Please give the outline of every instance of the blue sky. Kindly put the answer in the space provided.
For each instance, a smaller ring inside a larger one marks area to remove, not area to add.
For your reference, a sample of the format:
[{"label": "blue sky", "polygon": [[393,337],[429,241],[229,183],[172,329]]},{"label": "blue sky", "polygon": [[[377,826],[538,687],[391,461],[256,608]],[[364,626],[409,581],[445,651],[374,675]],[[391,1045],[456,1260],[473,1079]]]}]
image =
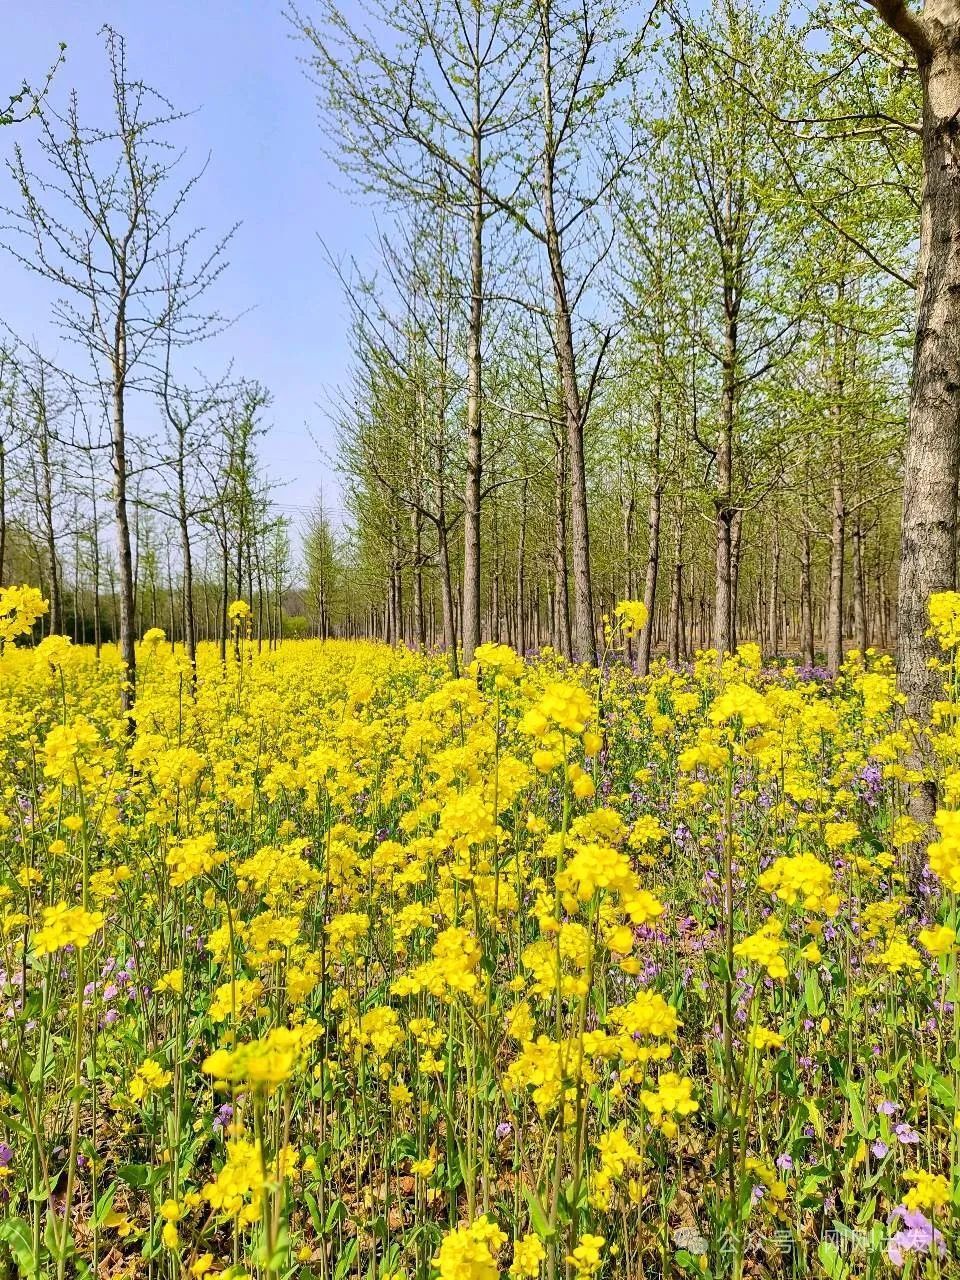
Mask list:
[{"label": "blue sky", "polygon": [[[129,72],[162,91],[179,108],[196,112],[182,128],[193,168],[211,154],[210,166],[194,195],[186,223],[206,226],[211,237],[242,221],[229,252],[230,267],[217,286],[216,302],[227,315],[247,311],[228,333],[194,352],[192,363],[216,374],[233,356],[237,372],[260,379],[273,391],[272,428],[263,449],[272,476],[283,484],[277,498],[295,520],[323,487],[325,504],[333,505],[335,481],[321,451],[333,446],[325,406],[347,372],[346,308],[318,235],[335,255],[368,256],[373,213],[346,191],[337,170],[323,157],[314,93],[297,60],[303,46],[293,39],[278,0],[38,0],[6,7],[0,53],[0,98],[14,91],[23,79],[40,80],[63,39],[68,48],[50,93],[60,105],[71,87],[78,91],[81,114],[102,120],[107,69],[99,28],[108,21],[126,37]],[[66,351],[49,326],[50,293],[44,283],[0,252],[0,318],[22,337],[35,337],[48,349]],[[0,131],[0,159],[7,160],[16,139],[30,157],[32,124]],[[135,409],[137,430],[150,430],[150,407],[142,402]],[[13,198],[6,171],[0,174],[0,206]]]}]

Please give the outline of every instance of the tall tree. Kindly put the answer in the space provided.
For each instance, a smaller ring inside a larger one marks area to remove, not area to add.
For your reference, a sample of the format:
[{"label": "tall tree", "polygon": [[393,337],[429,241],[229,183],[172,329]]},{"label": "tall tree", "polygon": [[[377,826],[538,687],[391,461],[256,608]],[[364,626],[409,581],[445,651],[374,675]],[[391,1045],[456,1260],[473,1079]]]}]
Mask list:
[{"label": "tall tree", "polygon": [[[9,247],[19,260],[60,290],[54,313],[63,327],[90,355],[94,382],[109,407],[119,593],[120,651],[128,675],[122,691],[122,709],[129,712],[135,699],[135,589],[129,498],[132,441],[127,426],[127,401],[163,330],[193,341],[213,328],[217,318],[197,312],[198,301],[222,269],[224,240],[194,261],[196,230],[179,230],[184,207],[200,175],[178,181],[176,157],[170,158],[170,133],[182,117],[164,97],[127,73],[125,40],[109,26],[104,32],[114,118],[104,125],[84,124],[74,92],[62,114],[45,101],[37,104],[42,171],[31,171],[18,144],[10,169],[21,196],[20,207],[13,210]],[[164,271],[174,287],[164,288]]]},{"label": "tall tree", "polygon": [[772,199],[776,162],[764,135],[753,92],[744,83],[761,78],[767,87],[765,98],[778,97],[778,56],[787,36],[782,15],[766,20],[741,0],[718,0],[699,25],[693,22],[684,27],[675,64],[679,117],[682,124],[690,178],[700,207],[715,296],[702,330],[707,349],[720,371],[716,430],[697,438],[710,459],[714,479],[715,567],[713,646],[721,655],[736,647],[738,560],[744,497],[738,476],[740,443],[745,431],[745,396],[778,355],[778,343],[794,318],[783,307],[783,274],[774,269],[783,245],[777,238],[777,202]]},{"label": "tall tree", "polygon": [[289,12],[297,30],[311,43],[313,69],[325,118],[334,124],[339,143],[336,160],[365,187],[401,200],[410,198],[454,209],[467,223],[468,290],[467,369],[462,646],[467,663],[480,639],[481,577],[480,535],[483,462],[482,357],[488,270],[486,264],[487,224],[500,210],[489,194],[495,183],[500,151],[508,141],[525,105],[518,92],[532,49],[523,12],[493,0],[416,0],[409,4],[379,0],[372,9],[383,29],[374,34],[362,30],[331,0],[320,0],[320,21],[313,23],[294,7]]},{"label": "tall tree", "polygon": [[900,572],[898,590],[898,670],[910,714],[926,716],[939,692],[939,678],[930,663],[935,647],[928,635],[926,605],[931,593],[955,588],[957,577],[957,495],[960,478],[960,261],[960,7],[951,0],[926,0],[918,13],[902,0],[869,0],[882,19],[907,44],[914,58],[922,95],[922,199],[917,270],[917,316],[903,490]]}]

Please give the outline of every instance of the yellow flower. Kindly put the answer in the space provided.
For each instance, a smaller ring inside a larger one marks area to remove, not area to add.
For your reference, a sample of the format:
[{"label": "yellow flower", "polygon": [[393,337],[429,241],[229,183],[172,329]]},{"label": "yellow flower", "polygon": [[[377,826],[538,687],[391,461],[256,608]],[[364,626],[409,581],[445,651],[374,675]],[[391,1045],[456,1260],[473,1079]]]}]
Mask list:
[{"label": "yellow flower", "polygon": [[513,1259],[509,1268],[510,1274],[518,1280],[527,1280],[538,1275],[542,1263],[546,1257],[546,1252],[539,1238],[534,1234],[528,1234],[514,1241],[513,1254]]},{"label": "yellow flower", "polygon": [[157,983],[155,989],[159,992],[168,991],[182,996],[184,989],[184,976],[182,968],[178,968],[169,971],[160,978]]},{"label": "yellow flower", "polygon": [[580,686],[569,683],[552,682],[547,685],[537,706],[525,714],[519,725],[520,731],[535,737],[542,737],[552,728],[577,736],[582,734],[595,709],[593,700]]},{"label": "yellow flower", "polygon": [[868,957],[869,963],[885,968],[889,974],[894,975],[904,971],[915,972],[919,971],[922,965],[919,953],[902,937],[893,937],[884,950]]},{"label": "yellow flower", "polygon": [[242,1043],[234,1049],[221,1048],[208,1056],[202,1064],[202,1071],[215,1079],[270,1092],[286,1081],[300,1065],[309,1047],[319,1035],[319,1027],[313,1022],[295,1028],[275,1027],[263,1039]]},{"label": "yellow flower", "polygon": [[945,1208],[951,1202],[951,1189],[947,1178],[939,1174],[932,1174],[923,1170],[909,1170],[904,1173],[904,1177],[907,1182],[913,1184],[904,1197],[904,1203],[909,1210],[931,1210],[935,1212]]},{"label": "yellow flower", "polygon": [[170,872],[170,883],[172,887],[181,887],[189,883],[194,879],[211,871],[225,860],[226,855],[216,849],[216,841],[214,835],[205,833],[182,841],[171,848],[166,857],[166,862]]},{"label": "yellow flower", "polygon": [[781,980],[787,978],[787,969],[783,954],[786,945],[782,935],[782,925],[776,917],[771,917],[759,930],[734,946],[734,954],[739,957],[754,962],[765,969],[769,977]]},{"label": "yellow flower", "polygon": [[922,946],[933,956],[940,956],[948,954],[957,948],[957,936],[954,928],[944,925],[939,925],[931,927],[919,929],[918,939]]},{"label": "yellow flower", "polygon": [[131,1081],[128,1092],[132,1098],[138,1101],[143,1101],[152,1093],[159,1091],[166,1087],[172,1080],[172,1072],[164,1069],[154,1059],[146,1059],[139,1068]]},{"label": "yellow flower", "polygon": [[667,1072],[660,1075],[656,1090],[643,1090],[640,1095],[641,1101],[656,1122],[662,1123],[663,1117],[672,1114],[687,1116],[699,1110],[699,1105],[692,1095],[692,1081],[673,1072]]},{"label": "yellow flower", "polygon": [[832,892],[833,873],[831,868],[810,853],[802,853],[794,856],[777,858],[770,868],[761,874],[757,883],[762,890],[770,892],[790,906],[800,899],[805,909],[809,911],[820,911],[829,916],[836,916],[840,903],[839,896]]},{"label": "yellow flower", "polygon": [[928,855],[931,870],[952,892],[960,892],[960,810],[942,811],[936,813],[934,822],[941,834],[940,840],[929,844]]},{"label": "yellow flower", "polygon": [[499,1273],[497,1255],[507,1239],[506,1234],[485,1214],[474,1220],[472,1224],[459,1227],[447,1235],[442,1242],[434,1262],[441,1280],[496,1280]]},{"label": "yellow flower", "polygon": [[737,721],[746,729],[758,727],[769,723],[771,716],[771,710],[765,698],[750,686],[744,683],[732,683],[716,699],[711,707],[710,716],[711,723],[719,725]]},{"label": "yellow flower", "polygon": [[745,1164],[746,1171],[752,1175],[752,1180],[755,1185],[765,1188],[771,1195],[774,1200],[779,1203],[785,1200],[787,1196],[787,1187],[777,1176],[775,1170],[768,1164],[754,1157],[747,1157]]},{"label": "yellow flower", "polygon": [[79,950],[87,946],[93,937],[104,925],[105,917],[102,912],[85,910],[82,906],[70,907],[64,902],[42,910],[43,926],[33,934],[33,948],[38,956],[46,955],[69,946]]},{"label": "yellow flower", "polygon": [[931,625],[931,631],[938,641],[943,650],[955,649],[960,643],[960,592],[946,591],[930,595],[928,609]]},{"label": "yellow flower", "polygon": [[640,601],[620,601],[616,607],[616,616],[620,620],[624,636],[629,636],[642,630],[648,620],[648,611],[646,605]]},{"label": "yellow flower", "polygon": [[31,630],[35,621],[47,612],[48,604],[39,591],[28,585],[0,587],[0,646],[12,642],[16,637],[28,634]]},{"label": "yellow flower", "polygon": [[494,642],[479,645],[474,652],[474,661],[471,668],[475,671],[488,671],[511,680],[520,677],[524,671],[524,662],[509,645]]},{"label": "yellow flower", "polygon": [[747,1041],[750,1047],[759,1051],[782,1048],[784,1044],[784,1036],[770,1029],[758,1026],[752,1029],[748,1036]]},{"label": "yellow flower", "polygon": [[593,1277],[603,1264],[601,1254],[606,1241],[605,1237],[585,1233],[580,1236],[577,1245],[571,1254],[567,1256],[566,1260],[574,1269],[578,1277]]}]

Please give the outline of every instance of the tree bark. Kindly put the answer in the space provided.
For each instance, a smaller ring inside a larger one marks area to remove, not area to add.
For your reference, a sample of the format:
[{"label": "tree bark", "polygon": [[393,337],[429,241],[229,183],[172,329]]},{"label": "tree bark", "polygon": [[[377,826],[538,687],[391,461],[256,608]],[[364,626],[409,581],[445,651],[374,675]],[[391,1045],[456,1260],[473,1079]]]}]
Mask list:
[{"label": "tree bark", "polygon": [[773,546],[771,572],[769,587],[767,635],[768,645],[768,655],[775,660],[779,655],[779,645],[778,606],[781,548],[779,534],[775,532]]},{"label": "tree bark", "polygon": [[448,535],[444,516],[441,511],[441,518],[437,528],[438,534],[440,571],[441,575],[441,596],[444,643],[448,653],[452,673],[455,678],[458,674],[458,659],[454,601]]},{"label": "tree bark", "polygon": [[842,441],[838,433],[833,444],[831,499],[831,520],[829,586],[826,627],[826,666],[831,675],[836,676],[843,661],[843,606],[846,510],[844,495],[842,467]]},{"label": "tree bark", "polygon": [[40,487],[40,508],[43,519],[44,542],[47,559],[50,603],[49,620],[50,634],[61,634],[64,630],[61,583],[57,551],[53,505],[53,488],[51,462],[49,449],[50,439],[44,409],[41,405],[39,412],[42,420],[38,422],[39,432],[38,446],[41,466]]},{"label": "tree bark", "polygon": [[[480,64],[478,60],[473,85],[471,131],[471,177],[470,258],[471,294],[467,341],[467,452],[464,509],[463,630],[462,635],[464,662],[468,666],[480,641],[481,579],[481,491],[482,469],[481,352],[483,314],[483,241],[484,209],[482,179],[482,138]],[[476,37],[475,48],[480,49],[481,5],[475,5]]]},{"label": "tree bark", "polygon": [[652,482],[648,511],[648,549],[644,593],[644,601],[647,611],[647,620],[639,636],[638,671],[644,677],[649,671],[652,647],[660,552],[660,533],[663,485],[661,474],[661,448],[663,421],[662,399],[659,388],[653,403],[653,428],[651,445],[652,457]]},{"label": "tree bark", "polygon": [[525,476],[521,485],[521,495],[517,558],[516,599],[516,648],[521,654],[525,652],[528,641],[528,631],[525,602],[526,588],[526,552],[528,493],[528,480]]},{"label": "tree bark", "polygon": [[566,508],[566,441],[562,436],[557,442],[555,469],[554,501],[553,577],[554,583],[552,621],[553,645],[562,656],[569,659],[572,655],[572,643],[568,595]]},{"label": "tree bark", "polygon": [[5,568],[7,529],[6,483],[6,452],[2,440],[0,440],[0,586],[4,585],[5,579],[4,574]]},{"label": "tree bark", "polygon": [[673,665],[677,665],[680,660],[682,620],[682,599],[683,567],[679,557],[675,561],[672,572],[668,620],[667,647],[668,661]]},{"label": "tree bark", "polygon": [[[927,636],[929,596],[956,587],[957,492],[960,469],[960,176],[960,15],[955,4],[939,0],[924,9],[923,40],[913,33],[919,61],[923,98],[923,182],[917,298],[917,323],[904,477],[897,621],[898,672],[909,714],[925,720],[940,692],[940,675],[927,665],[937,652],[937,641]],[[934,802],[931,791],[926,808],[931,813]]]},{"label": "tree bark", "polygon": [[[136,601],[127,499],[128,467],[126,453],[125,412],[126,342],[125,321],[118,317],[116,343],[117,361],[114,367],[112,394],[112,459],[119,584],[119,640],[120,654],[125,671],[125,678],[121,694],[121,710],[127,715],[134,705],[136,684],[135,623]],[[128,717],[130,732],[136,728],[133,720]]]},{"label": "tree bark", "polygon": [[801,537],[800,614],[801,616],[800,635],[803,663],[809,667],[814,666],[815,656],[812,599],[812,560],[811,537],[809,529],[804,528]]},{"label": "tree bark", "polygon": [[854,633],[856,645],[862,655],[869,646],[865,575],[864,568],[863,545],[864,540],[862,522],[858,517],[854,524],[852,537],[854,587]]},{"label": "tree bark", "polygon": [[731,651],[733,642],[732,623],[735,604],[733,597],[732,526],[734,516],[733,497],[733,445],[736,408],[736,368],[738,335],[737,302],[732,284],[724,283],[725,341],[722,369],[721,425],[716,457],[717,487],[714,501],[716,526],[716,576],[714,610],[713,645],[720,655]]},{"label": "tree bark", "polygon": [[541,6],[543,34],[542,49],[542,86],[545,140],[543,170],[543,214],[546,246],[553,287],[555,340],[560,370],[569,466],[572,568],[574,591],[574,658],[594,666],[597,658],[592,585],[584,440],[583,410],[577,376],[576,356],[563,256],[555,205],[555,144],[553,113],[552,35],[549,24],[549,5]]}]

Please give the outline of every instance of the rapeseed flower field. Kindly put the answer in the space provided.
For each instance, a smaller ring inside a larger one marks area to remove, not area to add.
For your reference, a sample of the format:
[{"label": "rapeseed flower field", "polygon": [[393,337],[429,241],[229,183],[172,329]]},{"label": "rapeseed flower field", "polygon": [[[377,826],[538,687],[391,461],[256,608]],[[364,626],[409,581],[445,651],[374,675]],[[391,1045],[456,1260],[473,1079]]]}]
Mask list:
[{"label": "rapeseed flower field", "polygon": [[[638,679],[622,659],[624,637],[644,623],[642,607],[628,602],[607,625],[607,658],[600,672],[485,644],[468,674],[453,680],[444,659],[362,642],[292,642],[258,653],[242,601],[231,610],[236,641],[226,663],[202,648],[197,675],[156,629],[140,642],[134,731],[120,712],[120,658],[27,634],[44,604],[27,588],[0,597],[0,1256],[10,1275],[459,1280],[668,1276],[954,1276],[960,1152],[957,892],[960,888],[960,709],[954,651],[960,640],[960,597],[934,597],[930,619],[942,642],[944,695],[929,726],[905,720],[888,657],[851,653],[835,682],[790,666],[765,671],[755,645]],[[940,806],[930,831],[908,813],[906,797],[923,772],[937,780]]]}]

